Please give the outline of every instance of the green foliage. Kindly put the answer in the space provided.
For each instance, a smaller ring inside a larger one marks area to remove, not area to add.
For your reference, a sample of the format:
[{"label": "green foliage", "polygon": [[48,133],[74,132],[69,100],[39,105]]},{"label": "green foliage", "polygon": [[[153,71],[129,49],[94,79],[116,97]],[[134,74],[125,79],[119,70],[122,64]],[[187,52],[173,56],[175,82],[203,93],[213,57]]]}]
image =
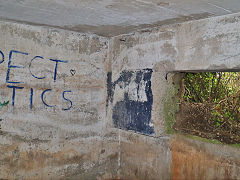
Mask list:
[{"label": "green foliage", "polygon": [[224,131],[231,135],[239,134],[240,126],[240,72],[203,72],[201,73],[185,73],[183,80],[183,89],[182,100],[186,102],[193,103],[197,103],[206,104],[211,107],[211,112],[210,117],[206,117],[215,123],[215,128],[220,128]]}]

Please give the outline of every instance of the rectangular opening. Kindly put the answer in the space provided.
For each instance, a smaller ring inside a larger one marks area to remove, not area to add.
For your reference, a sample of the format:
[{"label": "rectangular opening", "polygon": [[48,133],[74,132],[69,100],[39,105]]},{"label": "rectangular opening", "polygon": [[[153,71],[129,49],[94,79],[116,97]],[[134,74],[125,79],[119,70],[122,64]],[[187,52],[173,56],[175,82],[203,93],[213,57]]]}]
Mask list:
[{"label": "rectangular opening", "polygon": [[232,144],[240,144],[240,72],[186,72],[182,74],[181,84],[180,103],[180,108],[173,128],[179,132],[199,136],[205,138],[211,139],[215,139],[223,143]]}]

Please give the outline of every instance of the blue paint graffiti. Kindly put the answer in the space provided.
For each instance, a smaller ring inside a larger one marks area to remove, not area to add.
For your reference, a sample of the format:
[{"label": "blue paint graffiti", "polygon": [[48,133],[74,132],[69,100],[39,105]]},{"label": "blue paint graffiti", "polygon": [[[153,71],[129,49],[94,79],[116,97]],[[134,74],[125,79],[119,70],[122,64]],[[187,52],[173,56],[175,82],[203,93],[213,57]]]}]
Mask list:
[{"label": "blue paint graffiti", "polygon": [[22,66],[16,66],[11,64],[12,58],[13,53],[16,53],[24,55],[28,55],[28,53],[18,51],[12,50],[11,50],[9,55],[8,70],[7,68],[6,82],[9,83],[25,83],[23,82],[9,81],[10,77],[9,79],[10,71],[10,69],[13,68],[25,68]]},{"label": "blue paint graffiti", "polygon": [[33,88],[31,88],[30,97],[30,109],[32,109],[33,105]]},{"label": "blue paint graffiti", "polygon": [[0,64],[4,62],[4,55],[2,51],[0,51],[0,53],[2,57],[1,62],[0,60]]},{"label": "blue paint graffiti", "polygon": [[59,62],[66,63],[69,61],[58,60],[50,59],[52,61],[56,62],[55,66],[54,77],[54,82],[56,82],[56,78],[58,65]]},{"label": "blue paint graffiti", "polygon": [[62,96],[62,98],[70,103],[70,106],[67,108],[66,108],[61,109],[65,111],[71,109],[72,107],[72,101],[68,99],[65,97],[65,93],[69,92],[73,92],[70,90],[65,90],[67,91],[63,91]]},{"label": "blue paint graffiti", "polygon": [[29,67],[29,71],[32,76],[33,77],[37,79],[44,79],[47,77],[38,77],[33,74],[31,70],[31,66],[33,61],[34,60],[38,58],[41,59],[45,59],[43,57],[39,56],[35,56],[30,62]]},{"label": "blue paint graffiti", "polygon": [[16,89],[24,89],[24,87],[11,86],[7,85],[8,88],[12,88],[13,89],[12,98],[12,105],[14,108],[15,100],[15,95]]},{"label": "blue paint graffiti", "polygon": [[48,107],[55,107],[55,105],[49,105],[45,102],[44,98],[44,94],[49,91],[53,91],[51,89],[47,89],[43,91],[41,95],[41,99],[44,105]]},{"label": "blue paint graffiti", "polygon": [[[113,116],[112,114],[113,122],[115,127],[127,130],[132,130],[143,134],[152,135],[154,134],[154,129],[151,118],[151,114],[153,101],[153,97],[151,87],[151,81],[152,69],[142,69],[144,70],[128,71],[123,71],[117,81],[116,81],[110,85],[108,84],[108,97],[107,101],[113,102],[113,98],[115,91],[116,86],[118,86],[124,91],[124,95],[123,100],[117,102],[113,108]],[[130,86],[136,86],[136,88],[130,89]],[[109,80],[111,79],[109,76]]]},{"label": "blue paint graffiti", "polygon": [[[14,84],[22,84],[22,86],[24,85],[24,82],[16,81],[10,79],[10,74],[11,69],[21,68],[23,69],[26,67],[18,65],[12,65],[16,63],[13,63],[14,55],[18,54],[19,57],[19,55],[23,56],[20,58],[23,58],[28,57],[29,53],[13,50],[11,50],[9,54],[9,58],[6,75],[6,83],[9,84],[9,83]],[[31,76],[36,79],[41,80],[46,78],[45,76],[43,77],[36,76],[32,71],[32,64],[36,59],[41,60],[45,59],[41,56],[35,56],[32,60],[31,58],[28,68]],[[53,77],[54,82],[56,82],[59,63],[68,63],[68,61],[64,60],[51,59],[47,59],[47,60],[55,63],[55,65]],[[24,89],[24,87],[17,87],[19,86],[11,85],[7,85],[7,88],[11,88],[12,90],[12,104],[13,108],[15,104],[15,100],[16,90],[19,89]],[[62,108],[62,110],[66,111],[71,109],[73,104],[71,100],[65,97],[65,93],[71,92],[71,90],[64,91],[63,89],[62,94],[62,99],[70,103],[68,108]],[[46,92],[51,91],[51,89],[45,89],[41,94],[41,99],[43,104],[48,107],[54,107],[57,105],[51,105],[47,104],[45,100],[44,101],[44,96]],[[30,88],[29,108],[32,109],[33,107],[33,99],[34,89],[32,88]],[[5,59],[3,58],[5,57],[3,52],[1,50],[0,53],[0,57],[1,55],[0,64],[2,64],[3,63]],[[16,75],[16,71],[13,71],[13,77],[18,77],[18,75]],[[74,75],[76,72],[75,70]]]}]

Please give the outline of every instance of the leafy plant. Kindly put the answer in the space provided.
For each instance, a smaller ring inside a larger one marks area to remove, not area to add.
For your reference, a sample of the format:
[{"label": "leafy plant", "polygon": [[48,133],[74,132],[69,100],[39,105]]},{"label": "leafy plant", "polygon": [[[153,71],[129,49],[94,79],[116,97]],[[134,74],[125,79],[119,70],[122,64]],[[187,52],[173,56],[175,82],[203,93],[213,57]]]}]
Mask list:
[{"label": "leafy plant", "polygon": [[212,133],[219,132],[222,136],[229,136],[229,139],[235,139],[232,141],[240,141],[239,133],[240,131],[240,72],[202,72],[200,73],[185,73],[183,78],[183,82],[182,103],[191,103],[197,105],[201,104],[201,106],[210,107],[210,114],[206,113],[203,119],[207,119],[208,123],[207,125],[212,126]]}]

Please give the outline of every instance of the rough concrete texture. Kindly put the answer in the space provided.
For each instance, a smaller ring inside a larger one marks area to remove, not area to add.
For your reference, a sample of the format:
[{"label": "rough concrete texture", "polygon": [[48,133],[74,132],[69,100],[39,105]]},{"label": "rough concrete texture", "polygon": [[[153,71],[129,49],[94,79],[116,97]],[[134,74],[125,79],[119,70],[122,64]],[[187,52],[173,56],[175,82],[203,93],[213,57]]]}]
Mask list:
[{"label": "rough concrete texture", "polygon": [[1,152],[0,177],[7,179],[45,179],[74,177],[78,175],[83,178],[102,177],[107,173],[107,177],[115,177],[117,162],[116,157],[117,149],[117,144],[114,137],[110,135],[105,137],[102,130],[106,120],[105,102],[106,86],[106,71],[108,44],[108,40],[93,35],[89,36],[82,34],[59,30],[46,28],[35,27],[13,23],[1,22],[0,26],[1,32],[1,38],[0,42],[1,46],[1,103],[10,101],[9,103],[1,108]]},{"label": "rough concrete texture", "polygon": [[239,179],[240,175],[240,162],[239,158],[240,154],[240,151],[232,147],[215,144],[200,142],[192,139],[188,139],[183,137],[176,137],[171,140],[172,165],[171,167],[172,179],[233,179]]},{"label": "rough concrete texture", "polygon": [[66,1],[62,0],[55,0],[51,1],[47,0],[7,0],[9,1],[1,0],[0,3],[0,18],[15,21],[20,21],[25,23],[50,26],[77,31],[94,33],[105,36],[112,36],[130,32],[138,29],[181,22],[209,17],[236,13],[240,11],[239,0],[200,0],[196,1],[192,0],[133,0],[130,1],[126,0],[80,0],[70,0]]},{"label": "rough concrete texture", "polygon": [[2,75],[0,95],[0,131],[0,178],[7,179],[112,179],[116,178],[129,179],[187,179],[192,178],[215,179],[238,179],[240,174],[239,149],[187,139],[183,136],[167,134],[167,119],[174,121],[174,113],[177,109],[177,95],[178,87],[172,73],[183,71],[239,70],[240,34],[240,3],[236,1],[215,0],[201,1],[184,0],[144,1],[135,0],[131,1],[61,1],[8,0],[10,1],[0,1],[0,71]]},{"label": "rough concrete texture", "polygon": [[156,138],[132,133],[130,132],[119,131],[120,141],[120,160],[119,158],[120,164],[120,178],[123,179],[171,179],[171,155],[170,148],[169,137]]}]

